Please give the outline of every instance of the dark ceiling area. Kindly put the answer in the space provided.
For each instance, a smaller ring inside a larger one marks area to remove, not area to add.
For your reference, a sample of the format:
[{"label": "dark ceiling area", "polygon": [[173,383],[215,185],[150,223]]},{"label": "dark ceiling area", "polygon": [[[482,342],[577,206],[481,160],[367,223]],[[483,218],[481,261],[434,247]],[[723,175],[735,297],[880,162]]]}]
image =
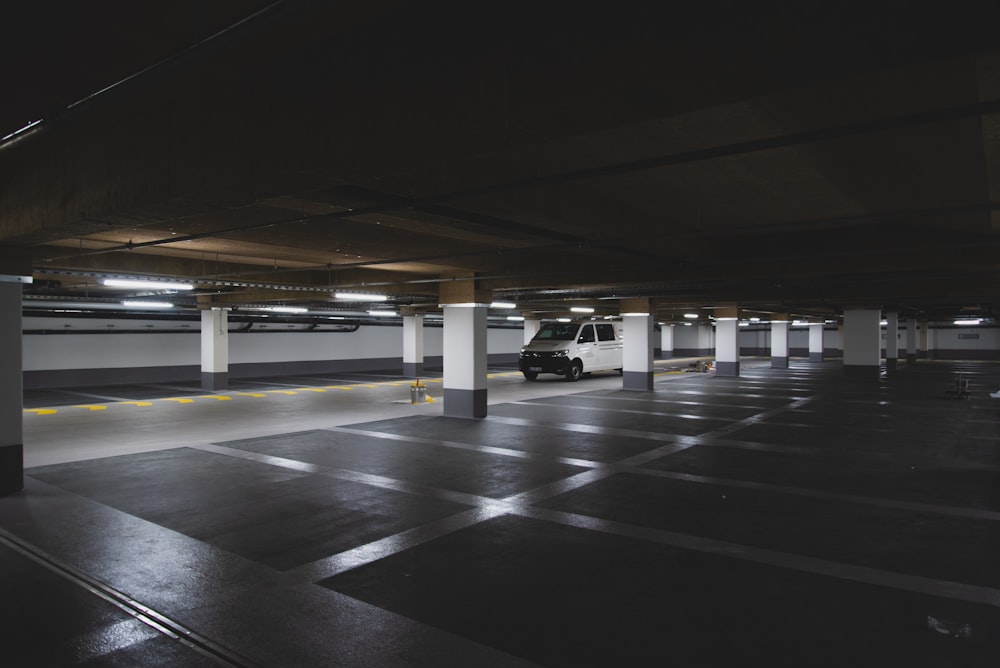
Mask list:
[{"label": "dark ceiling area", "polygon": [[[620,297],[651,296],[659,320],[736,304],[751,313],[835,317],[849,306],[875,306],[934,321],[969,315],[994,317],[1000,298],[1000,4],[958,3],[922,13],[911,2],[871,3],[859,8],[804,1],[770,12],[751,2],[609,4],[596,11],[562,3],[505,4],[385,2],[286,2],[66,3],[65,11],[15,8],[2,54],[8,70],[0,117],[0,246],[31,263],[35,282],[24,289],[31,304],[118,304],[122,299],[155,295],[182,308],[296,306],[321,314],[364,313],[362,305],[333,298],[336,290],[386,294],[386,309],[437,312],[442,282],[471,281],[487,294],[544,318],[566,315],[571,305],[615,315]],[[196,285],[188,293],[103,286],[106,277],[182,279]]]}]

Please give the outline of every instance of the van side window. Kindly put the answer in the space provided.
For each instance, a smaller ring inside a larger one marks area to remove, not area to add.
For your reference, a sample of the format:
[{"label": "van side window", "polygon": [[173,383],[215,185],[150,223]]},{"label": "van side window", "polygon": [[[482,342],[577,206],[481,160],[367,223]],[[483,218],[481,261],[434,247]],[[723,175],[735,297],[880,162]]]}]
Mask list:
[{"label": "van side window", "polygon": [[581,330],[579,338],[577,343],[586,343],[595,341],[595,337],[592,325],[585,325]]},{"label": "van side window", "polygon": [[615,341],[615,335],[614,326],[611,324],[596,324],[598,340],[601,341]]}]

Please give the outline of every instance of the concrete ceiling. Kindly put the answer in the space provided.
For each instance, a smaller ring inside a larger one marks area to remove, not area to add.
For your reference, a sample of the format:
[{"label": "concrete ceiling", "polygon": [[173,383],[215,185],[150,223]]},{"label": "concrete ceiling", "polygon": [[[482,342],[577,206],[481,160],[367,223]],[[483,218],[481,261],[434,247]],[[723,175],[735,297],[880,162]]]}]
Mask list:
[{"label": "concrete ceiling", "polygon": [[562,316],[574,304],[616,314],[618,297],[653,296],[659,319],[733,303],[752,311],[831,316],[852,305],[878,305],[917,317],[992,316],[1000,299],[1000,5],[983,2],[921,14],[908,3],[870,3],[861,11],[809,1],[769,13],[743,3],[605,5],[599,13],[558,3],[504,4],[489,12],[472,2],[274,2],[184,2],[155,9],[117,1],[102,15],[22,16],[25,31],[4,46],[6,62],[20,62],[0,109],[0,135],[41,118],[42,122],[0,143],[0,247],[31,261],[36,282],[25,291],[31,299],[114,301],[130,293],[99,286],[106,275],[183,278],[197,283],[196,293],[166,298],[192,305],[300,304],[332,311],[358,308],[331,300],[337,289],[388,293],[391,305],[436,310],[441,281],[467,281],[542,317]]}]

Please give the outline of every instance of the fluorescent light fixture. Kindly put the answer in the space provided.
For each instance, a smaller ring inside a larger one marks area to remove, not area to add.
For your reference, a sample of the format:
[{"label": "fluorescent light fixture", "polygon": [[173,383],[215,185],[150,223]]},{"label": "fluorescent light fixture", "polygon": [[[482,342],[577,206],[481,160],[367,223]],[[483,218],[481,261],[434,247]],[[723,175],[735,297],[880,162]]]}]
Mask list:
[{"label": "fluorescent light fixture", "polygon": [[802,326],[808,323],[805,322],[800,320],[793,320],[791,324],[793,325],[791,326]]},{"label": "fluorescent light fixture", "polygon": [[334,298],[349,301],[369,302],[386,301],[389,297],[386,295],[361,293],[345,292],[335,292]]},{"label": "fluorescent light fixture", "polygon": [[151,301],[127,300],[121,302],[123,306],[134,308],[164,309],[173,308],[173,304],[169,302]]},{"label": "fluorescent light fixture", "polygon": [[280,313],[307,313],[309,309],[301,307],[281,306],[273,306],[269,307],[264,307],[259,310]]},{"label": "fluorescent light fixture", "polygon": [[748,321],[753,322],[755,323],[760,322],[761,319],[758,317],[752,317],[748,319],[750,320]]},{"label": "fluorescent light fixture", "polygon": [[502,302],[499,301],[490,303],[490,308],[503,309],[511,309],[516,308],[516,304],[511,302]]},{"label": "fluorescent light fixture", "polygon": [[981,318],[972,318],[968,319],[960,319],[954,320],[953,324],[962,326],[969,325],[977,325],[981,324],[982,320]]},{"label": "fluorescent light fixture", "polygon": [[623,313],[620,315],[624,317],[629,316],[647,316],[651,315],[647,312],[625,312],[627,313]]},{"label": "fluorescent light fixture", "polygon": [[886,326],[888,325],[888,321],[886,320],[881,320],[880,322],[880,326]]},{"label": "fluorescent light fixture", "polygon": [[108,287],[115,287],[139,289],[181,290],[191,290],[195,287],[191,284],[187,283],[160,281],[137,280],[125,279],[105,279],[101,282]]},{"label": "fluorescent light fixture", "polygon": [[689,319],[696,319],[699,317],[698,314],[692,313],[685,313],[682,317]]},{"label": "fluorescent light fixture", "polygon": [[715,319],[718,322],[730,321],[734,321],[738,319],[735,317],[720,317]]},{"label": "fluorescent light fixture", "polygon": [[693,326],[692,323],[684,322],[686,323],[683,323],[684,326]]},{"label": "fluorescent light fixture", "polygon": [[556,319],[557,322],[567,323],[572,321],[571,318],[561,317]]},{"label": "fluorescent light fixture", "polygon": [[383,317],[391,317],[397,315],[395,311],[389,310],[368,310],[369,315]]},{"label": "fluorescent light fixture", "polygon": [[742,322],[738,323],[739,328],[740,327],[745,327],[749,326],[750,323],[748,322]]},{"label": "fluorescent light fixture", "polygon": [[589,307],[571,307],[570,310],[571,312],[580,313],[593,313],[595,308]]},{"label": "fluorescent light fixture", "polygon": [[526,319],[522,316],[507,316],[506,320],[511,321],[523,321]]}]

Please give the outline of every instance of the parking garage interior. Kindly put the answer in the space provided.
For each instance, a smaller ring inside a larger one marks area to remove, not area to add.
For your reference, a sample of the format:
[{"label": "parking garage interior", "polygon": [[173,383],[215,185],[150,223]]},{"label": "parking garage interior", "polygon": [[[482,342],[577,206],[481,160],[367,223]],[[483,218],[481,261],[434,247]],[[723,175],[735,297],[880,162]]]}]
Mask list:
[{"label": "parking garage interior", "polygon": [[[996,666],[1000,657],[1000,582],[993,581],[1000,538],[1000,327],[996,320],[1000,132],[1000,10],[988,2],[928,14],[891,2],[857,11],[808,2],[776,12],[736,3],[587,10],[513,4],[489,17],[462,3],[182,2],[154,9],[111,0],[99,17],[79,7],[11,9],[15,30],[0,52],[11,68],[0,111],[0,567],[4,665],[101,666],[716,666]],[[562,375],[519,370],[519,350],[545,322],[613,323],[623,340],[623,368]]]}]

